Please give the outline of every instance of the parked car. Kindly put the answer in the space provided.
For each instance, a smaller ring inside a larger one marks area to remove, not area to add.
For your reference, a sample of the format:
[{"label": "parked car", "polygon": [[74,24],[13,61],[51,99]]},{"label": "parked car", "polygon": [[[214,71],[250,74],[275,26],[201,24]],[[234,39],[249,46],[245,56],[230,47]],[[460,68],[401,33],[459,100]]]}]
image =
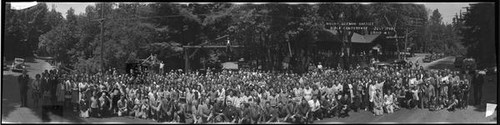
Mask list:
[{"label": "parked car", "polygon": [[5,56],[3,59],[2,68],[2,70],[7,70],[8,68]]},{"label": "parked car", "polygon": [[393,64],[386,62],[379,62],[372,64],[375,66],[373,67],[381,68],[385,67],[389,67],[393,66]]},{"label": "parked car", "polygon": [[22,72],[25,68],[24,62],[25,60],[21,58],[15,58],[11,68],[12,71],[14,72],[18,71],[16,72]]},{"label": "parked car", "polygon": [[428,63],[432,61],[431,57],[432,59],[431,55],[426,55],[424,59],[423,60],[424,63]]},{"label": "parked car", "polygon": [[463,59],[463,65],[462,67],[464,71],[472,71],[476,70],[476,63],[475,59],[471,58],[467,58]]},{"label": "parked car", "polygon": [[457,68],[462,68],[463,64],[463,62],[465,58],[461,56],[457,57],[456,57],[454,62],[454,66]]},{"label": "parked car", "polygon": [[404,61],[406,60],[400,59],[396,59],[398,60],[394,60],[391,64],[396,65],[407,65],[408,62]]}]

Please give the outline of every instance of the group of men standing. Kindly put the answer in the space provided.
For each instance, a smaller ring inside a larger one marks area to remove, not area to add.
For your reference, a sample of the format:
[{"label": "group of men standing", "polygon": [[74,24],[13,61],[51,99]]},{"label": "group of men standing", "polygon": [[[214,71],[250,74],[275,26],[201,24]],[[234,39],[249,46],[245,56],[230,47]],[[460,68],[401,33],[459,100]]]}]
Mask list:
[{"label": "group of men standing", "polygon": [[23,70],[23,74],[18,77],[19,89],[20,89],[21,107],[28,107],[28,93],[31,93],[33,101],[33,105],[32,106],[36,108],[40,106],[41,103],[44,106],[51,106],[60,105],[57,103],[57,98],[56,94],[57,90],[57,84],[59,83],[58,74],[56,70],[45,70],[41,75],[37,74],[34,80],[30,79],[30,77],[27,73],[27,70]]}]

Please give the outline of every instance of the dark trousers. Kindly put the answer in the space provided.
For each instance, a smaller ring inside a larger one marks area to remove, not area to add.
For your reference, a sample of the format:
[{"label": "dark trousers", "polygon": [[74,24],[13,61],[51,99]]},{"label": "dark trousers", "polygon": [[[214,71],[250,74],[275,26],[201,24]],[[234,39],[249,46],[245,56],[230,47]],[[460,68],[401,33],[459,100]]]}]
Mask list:
[{"label": "dark trousers", "polygon": [[349,114],[349,108],[344,109],[343,106],[340,110],[340,112],[339,117],[344,118],[344,117],[348,117],[349,116],[348,112]]},{"label": "dark trousers", "polygon": [[474,87],[474,101],[475,105],[479,105],[481,102],[482,90],[481,86],[477,85],[475,86]]},{"label": "dark trousers", "polygon": [[314,121],[315,119],[316,118],[323,119],[324,114],[323,116],[324,113],[323,111],[324,111],[323,109],[320,109],[314,112],[310,112],[313,114],[311,115],[313,119],[311,120]]},{"label": "dark trousers", "polygon": [[21,107],[26,107],[27,105],[27,93],[26,89],[21,89],[20,93],[21,91],[20,95],[21,97],[20,96],[21,100]]},{"label": "dark trousers", "polygon": [[57,104],[57,99],[56,92],[55,91],[51,91],[50,95],[51,93],[51,98],[50,99],[52,103],[53,104]]},{"label": "dark trousers", "polygon": [[462,107],[466,108],[468,106],[469,102],[469,92],[464,92],[462,95]]},{"label": "dark trousers", "polygon": [[369,111],[372,111],[373,113],[374,102],[368,102],[368,107]]},{"label": "dark trousers", "polygon": [[351,105],[351,109],[356,112],[357,112],[360,106],[360,98],[359,97],[355,97],[354,99],[353,97],[353,103]]},{"label": "dark trousers", "polygon": [[178,113],[179,121],[177,122],[186,123],[186,118],[184,113],[180,113],[179,115]]},{"label": "dark trousers", "polygon": [[168,122],[173,120],[174,116],[173,113],[169,112],[165,112],[161,113],[163,114],[163,120],[161,121],[168,121]]},{"label": "dark trousers", "polygon": [[99,108],[91,108],[90,117],[92,117],[99,118],[100,116],[100,112]]},{"label": "dark trousers", "polygon": [[361,107],[359,108],[364,109],[369,107],[369,99],[368,95],[363,95],[362,98]]},{"label": "dark trousers", "polygon": [[119,110],[117,105],[113,105],[113,106],[110,112],[110,115],[114,115],[117,114],[118,110]]},{"label": "dark trousers", "polygon": [[68,110],[73,111],[72,103],[70,98],[65,98],[64,103],[64,108],[66,109],[70,109]]}]

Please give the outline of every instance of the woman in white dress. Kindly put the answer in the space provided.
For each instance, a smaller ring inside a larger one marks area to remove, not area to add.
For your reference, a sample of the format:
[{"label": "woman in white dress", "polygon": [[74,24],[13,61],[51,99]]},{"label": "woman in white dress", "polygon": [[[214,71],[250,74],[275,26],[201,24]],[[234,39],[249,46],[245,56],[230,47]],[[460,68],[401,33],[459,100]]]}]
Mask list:
[{"label": "woman in white dress", "polygon": [[370,82],[369,89],[369,94],[370,100],[369,100],[371,105],[373,106],[374,100],[375,99],[376,87],[373,82],[371,84]]},{"label": "woman in white dress", "polygon": [[59,82],[57,85],[56,95],[57,97],[57,104],[63,104],[64,100],[65,90],[65,82]]}]

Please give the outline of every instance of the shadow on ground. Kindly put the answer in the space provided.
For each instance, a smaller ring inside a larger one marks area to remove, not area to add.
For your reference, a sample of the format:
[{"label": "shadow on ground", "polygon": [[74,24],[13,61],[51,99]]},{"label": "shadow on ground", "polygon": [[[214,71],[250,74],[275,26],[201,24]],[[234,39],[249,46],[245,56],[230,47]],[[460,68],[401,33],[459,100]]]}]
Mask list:
[{"label": "shadow on ground", "polygon": [[[13,121],[7,118],[10,114],[17,110],[19,110],[21,102],[19,88],[17,81],[18,75],[10,74],[6,75],[3,75],[2,80],[2,120],[8,121],[6,122]],[[35,116],[45,122],[49,121],[52,122],[72,122],[81,123],[86,122],[83,120],[70,110],[64,109],[58,111],[63,111],[61,112],[55,111],[53,110],[51,111],[53,115],[57,115],[64,119],[50,119],[50,117],[44,117],[42,113],[42,109],[40,108],[34,108],[33,104],[32,103],[31,96],[28,95],[28,107],[25,108],[27,108],[33,112]],[[24,119],[22,118],[12,118],[15,119]],[[32,93],[27,93],[30,94]],[[27,112],[22,112],[25,113]]]},{"label": "shadow on ground", "polygon": [[16,105],[20,105],[20,98],[14,96],[17,95],[15,94],[19,95],[19,90],[16,91],[14,88],[19,88],[15,85],[17,87],[14,87],[14,84],[8,81],[16,81],[17,77],[13,75],[3,75],[2,80],[2,117],[4,118],[6,117],[13,111],[17,108]]}]

